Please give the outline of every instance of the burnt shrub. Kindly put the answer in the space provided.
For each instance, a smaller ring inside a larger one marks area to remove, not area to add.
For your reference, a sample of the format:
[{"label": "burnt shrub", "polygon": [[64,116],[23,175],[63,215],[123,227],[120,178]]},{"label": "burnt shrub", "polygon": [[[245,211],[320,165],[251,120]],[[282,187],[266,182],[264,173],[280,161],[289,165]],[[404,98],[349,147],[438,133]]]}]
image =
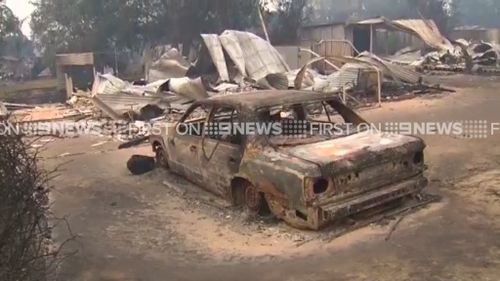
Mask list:
[{"label": "burnt shrub", "polygon": [[55,267],[57,252],[51,243],[51,227],[49,223],[49,215],[48,182],[50,174],[39,168],[37,151],[33,151],[20,135],[10,134],[0,135],[0,280],[4,281],[45,280],[49,279],[51,269]]}]

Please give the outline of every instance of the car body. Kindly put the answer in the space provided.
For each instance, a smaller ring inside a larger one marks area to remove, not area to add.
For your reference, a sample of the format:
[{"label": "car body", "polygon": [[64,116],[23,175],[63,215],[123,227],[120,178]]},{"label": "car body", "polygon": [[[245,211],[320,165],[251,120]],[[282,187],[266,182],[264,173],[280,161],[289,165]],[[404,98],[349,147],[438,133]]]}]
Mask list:
[{"label": "car body", "polygon": [[[151,136],[150,141],[159,163],[180,175],[236,205],[243,205],[251,212],[258,213],[267,208],[277,217],[296,227],[312,229],[318,229],[333,221],[387,204],[408,196],[419,194],[428,183],[424,175],[424,142],[418,137],[385,133],[361,128],[367,128],[371,125],[331,94],[289,90],[291,91],[265,91],[244,93],[211,98],[195,102],[176,126],[161,134]],[[282,135],[261,134],[229,136],[211,135],[205,125],[228,120],[230,124],[250,122],[276,122],[287,122],[291,119],[303,122],[306,132],[311,132],[312,124],[340,124],[343,129],[349,124],[356,129],[341,131],[334,135],[307,133],[299,137],[281,132]],[[179,131],[180,124],[196,124],[205,128],[200,132],[186,134],[185,130]],[[279,116],[272,113],[280,109]]]}]

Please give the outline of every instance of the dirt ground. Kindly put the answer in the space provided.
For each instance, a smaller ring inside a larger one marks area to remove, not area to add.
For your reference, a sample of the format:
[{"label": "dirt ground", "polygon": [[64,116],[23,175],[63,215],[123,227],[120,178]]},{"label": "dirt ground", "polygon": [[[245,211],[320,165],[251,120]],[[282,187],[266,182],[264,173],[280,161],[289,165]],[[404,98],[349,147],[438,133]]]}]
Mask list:
[{"label": "dirt ground", "polygon": [[[427,144],[426,157],[430,182],[429,192],[442,196],[442,201],[405,216],[387,241],[388,234],[398,219],[394,218],[365,227],[335,239],[330,234],[329,230],[315,232],[295,230],[278,221],[248,221],[244,215],[227,207],[219,200],[165,171],[158,170],[143,176],[132,176],[124,165],[132,154],[151,154],[149,147],[145,146],[126,150],[116,150],[117,144],[111,141],[104,143],[102,138],[79,138],[47,142],[43,155],[46,169],[58,167],[60,176],[54,179],[53,210],[56,215],[67,219],[76,238],[68,244],[65,251],[72,254],[63,261],[60,268],[59,280],[142,280],[347,280],[362,281],[385,280],[420,280],[424,281],[465,280],[500,280],[500,131],[494,136],[484,139],[474,139],[446,136],[423,136]],[[436,121],[483,120],[500,123],[500,78],[454,75],[429,78],[449,86],[457,87],[457,93],[437,96],[427,96],[399,102],[385,103],[382,108],[362,109],[359,114],[373,122],[407,121],[412,122]],[[68,230],[61,224],[55,236],[60,243],[69,237]],[[186,190],[185,194],[178,191],[179,187]]]}]

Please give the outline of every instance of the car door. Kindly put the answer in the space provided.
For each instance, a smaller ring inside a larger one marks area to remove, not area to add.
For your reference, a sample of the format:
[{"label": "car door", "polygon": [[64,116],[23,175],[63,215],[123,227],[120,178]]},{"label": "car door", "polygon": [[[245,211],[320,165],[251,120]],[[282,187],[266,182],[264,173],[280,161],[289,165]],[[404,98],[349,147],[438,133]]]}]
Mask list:
[{"label": "car door", "polygon": [[[234,176],[239,170],[240,163],[242,158],[242,149],[245,136],[235,132],[231,129],[229,130],[216,130],[211,132],[205,131],[203,135],[202,145],[202,152],[200,155],[200,161],[202,169],[202,175],[205,181],[205,185],[210,191],[230,200],[230,184]],[[240,122],[239,113],[233,108],[227,107],[215,107],[210,114],[208,121],[209,126],[221,129],[222,126],[229,126]]]},{"label": "car door", "polygon": [[201,144],[203,131],[211,108],[200,105],[193,105],[180,120],[175,129],[175,133],[168,137],[167,145],[167,151],[169,159],[169,166],[172,171],[185,177],[189,180],[198,184],[202,184],[203,182],[202,167],[200,162]]}]

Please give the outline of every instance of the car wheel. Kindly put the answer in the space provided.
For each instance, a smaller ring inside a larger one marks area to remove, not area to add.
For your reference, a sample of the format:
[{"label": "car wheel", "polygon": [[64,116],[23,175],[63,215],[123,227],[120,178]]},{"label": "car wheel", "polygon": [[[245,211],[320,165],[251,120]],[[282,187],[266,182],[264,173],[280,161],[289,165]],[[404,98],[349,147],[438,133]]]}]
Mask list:
[{"label": "car wheel", "polygon": [[262,205],[262,196],[258,191],[256,187],[251,184],[249,184],[245,187],[244,194],[244,203],[246,208],[250,214],[254,214],[257,215]]},{"label": "car wheel", "polygon": [[246,182],[238,187],[235,195],[236,197],[236,202],[238,206],[242,206],[245,209],[246,213],[252,217],[262,216],[269,216],[270,212],[263,195],[259,192],[257,188],[250,183]]},{"label": "car wheel", "polygon": [[156,146],[155,149],[155,162],[157,167],[160,167],[168,169],[168,164],[166,152],[164,150],[161,146]]},{"label": "car wheel", "polygon": [[155,159],[152,157],[150,157],[142,155],[133,155],[127,162],[127,167],[132,174],[137,175],[141,175],[153,170],[154,170],[155,166]]}]

